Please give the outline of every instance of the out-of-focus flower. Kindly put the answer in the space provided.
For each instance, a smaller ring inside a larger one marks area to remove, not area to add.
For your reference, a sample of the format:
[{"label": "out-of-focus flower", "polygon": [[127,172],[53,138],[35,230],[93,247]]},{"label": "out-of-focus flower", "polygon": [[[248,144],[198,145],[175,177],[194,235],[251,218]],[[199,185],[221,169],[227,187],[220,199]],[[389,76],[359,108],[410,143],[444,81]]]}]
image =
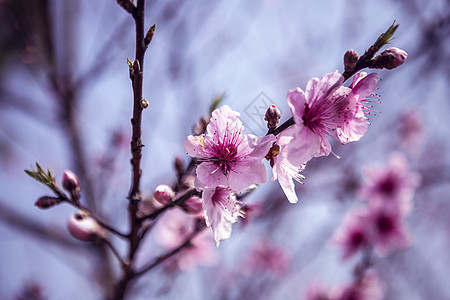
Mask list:
[{"label": "out-of-focus flower", "polygon": [[331,153],[331,146],[328,139],[329,136],[344,143],[358,140],[365,134],[367,126],[363,110],[363,101],[372,91],[376,87],[375,75],[371,75],[357,83],[351,89],[342,85],[344,78],[338,71],[335,71],[324,75],[321,79],[315,78],[311,79],[308,83],[305,92],[299,88],[294,89],[289,91],[287,98],[295,123],[293,127],[295,131],[288,157],[294,165],[305,163],[314,157],[325,156]]},{"label": "out-of-focus flower", "polygon": [[82,189],[81,188],[78,178],[73,172],[69,170],[65,170],[63,174],[62,180],[62,184],[63,188],[67,190],[69,192],[78,192]]},{"label": "out-of-focus flower", "polygon": [[73,216],[68,220],[67,226],[70,233],[73,237],[79,240],[87,242],[90,241],[95,241],[106,237],[107,233],[105,229],[99,225],[97,221],[93,218],[89,216],[86,212],[80,210]]},{"label": "out-of-focus flower", "polygon": [[181,204],[180,205],[181,208],[188,213],[193,214],[198,214],[202,212],[203,210],[202,198],[198,196],[195,195],[190,197]]},{"label": "out-of-focus flower", "polygon": [[237,192],[239,192],[254,183],[260,184],[267,182],[267,177],[265,167],[262,161],[276,137],[270,135],[259,138],[250,134],[244,134],[244,124],[238,119],[240,113],[233,111],[229,106],[225,105],[212,112],[211,120],[207,127],[207,133],[197,136],[188,136],[184,143],[184,147],[188,155],[196,158],[200,163],[196,170],[197,177],[196,186],[203,189],[210,189],[219,186],[228,187]]},{"label": "out-of-focus flower", "polygon": [[164,205],[168,204],[171,201],[175,194],[171,187],[170,187],[166,185],[159,185],[155,190],[154,195],[153,195],[155,199],[156,200],[160,203]]},{"label": "out-of-focus flower", "polygon": [[254,219],[262,217],[263,213],[262,203],[251,203],[249,204],[242,204],[241,207],[241,214],[239,215],[241,218],[240,224],[245,225],[243,226],[247,225],[253,221]]},{"label": "out-of-focus flower", "polygon": [[352,283],[339,287],[333,291],[333,295],[331,299],[342,300],[381,300],[384,298],[385,290],[384,285],[380,281],[376,273],[372,271],[366,271],[361,279],[362,280],[352,282]]},{"label": "out-of-focus flower", "polygon": [[353,210],[346,216],[340,228],[337,232],[333,238],[333,241],[343,249],[343,258],[345,259],[349,258],[355,254],[359,251],[365,249],[370,243],[370,232],[368,227],[367,216],[366,211],[360,210]]},{"label": "out-of-focus flower", "polygon": [[284,275],[287,271],[289,267],[291,260],[290,256],[283,249],[278,247],[268,240],[264,240],[256,244],[255,244],[249,253],[244,263],[244,268],[248,270],[253,273],[259,273],[263,271],[279,276]]},{"label": "out-of-focus flower", "polygon": [[425,133],[425,126],[424,121],[421,114],[416,111],[412,110],[408,110],[401,113],[398,119],[399,121],[399,136],[401,143],[402,148],[408,153],[413,155],[418,154],[421,148],[421,145],[424,139]]},{"label": "out-of-focus flower", "polygon": [[405,61],[408,55],[404,50],[394,47],[392,47],[385,50],[374,59],[375,63],[377,64],[377,68],[380,68],[393,69],[398,67],[402,65]]},{"label": "out-of-focus flower", "polygon": [[305,300],[334,300],[334,298],[331,298],[330,292],[323,285],[319,283],[312,283],[308,288],[306,292],[306,295]]},{"label": "out-of-focus flower", "polygon": [[[195,216],[186,214],[180,208],[175,208],[164,214],[157,226],[156,231],[156,241],[168,250],[171,250],[183,244],[192,232],[194,232],[197,219]],[[213,265],[217,260],[217,255],[214,245],[211,240],[213,234],[208,230],[204,230],[194,237],[189,245],[181,250],[171,261],[172,262],[171,267],[174,263],[180,269],[186,271],[191,270],[198,265]]]},{"label": "out-of-focus flower", "polygon": [[288,155],[292,146],[291,147],[291,143],[294,138],[294,128],[290,127],[278,135],[277,139],[276,144],[279,148],[279,153],[276,155],[272,155],[271,160],[271,165],[273,168],[273,176],[272,180],[278,180],[289,202],[294,203],[299,202],[295,191],[295,185],[293,179],[299,183],[303,183],[304,176],[301,174],[305,168],[306,164],[301,164],[297,166],[293,165],[289,160]]},{"label": "out-of-focus flower", "polygon": [[368,225],[371,229],[371,243],[380,255],[385,255],[391,251],[399,249],[404,249],[410,245],[410,238],[404,223],[404,217],[399,210],[391,209],[380,206],[370,208],[368,216]]},{"label": "out-of-focus flower", "polygon": [[372,205],[378,205],[386,207],[393,210],[399,210],[405,215],[409,213],[412,207],[412,200],[415,188],[420,184],[420,176],[409,169],[409,165],[405,157],[401,153],[396,153],[391,156],[387,165],[381,169],[370,168],[365,171],[364,175],[365,183],[361,188],[359,192],[360,197],[367,200]]},{"label": "out-of-focus flower", "polygon": [[213,189],[207,189],[203,191],[202,195],[204,214],[207,226],[212,228],[217,246],[218,246],[220,242],[230,237],[232,229],[232,224],[237,222],[239,216],[242,216],[240,204],[237,200],[234,192],[228,188],[217,187]]}]

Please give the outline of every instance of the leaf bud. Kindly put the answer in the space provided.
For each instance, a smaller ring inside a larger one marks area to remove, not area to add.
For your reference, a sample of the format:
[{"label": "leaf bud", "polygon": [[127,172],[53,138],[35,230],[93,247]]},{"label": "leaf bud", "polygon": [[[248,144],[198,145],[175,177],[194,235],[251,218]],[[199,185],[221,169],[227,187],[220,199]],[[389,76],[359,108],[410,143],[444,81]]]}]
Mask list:
[{"label": "leaf bud", "polygon": [[346,72],[350,72],[353,71],[358,61],[359,57],[358,53],[354,50],[351,49],[346,52],[344,56],[344,67]]}]

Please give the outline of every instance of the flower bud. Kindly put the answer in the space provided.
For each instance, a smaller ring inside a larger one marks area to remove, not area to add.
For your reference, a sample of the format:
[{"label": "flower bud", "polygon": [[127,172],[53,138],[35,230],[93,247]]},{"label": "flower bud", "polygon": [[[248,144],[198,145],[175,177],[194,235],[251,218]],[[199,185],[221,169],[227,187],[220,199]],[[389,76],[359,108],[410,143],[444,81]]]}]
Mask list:
[{"label": "flower bud", "polygon": [[349,50],[345,53],[344,58],[344,65],[345,71],[349,72],[353,71],[358,61],[359,57],[358,53],[354,50]]},{"label": "flower bud", "polygon": [[159,185],[155,190],[154,195],[153,195],[155,199],[156,200],[160,203],[164,205],[170,203],[175,194],[174,192],[169,186],[165,185]]},{"label": "flower bud", "polygon": [[204,133],[206,130],[207,126],[209,123],[210,122],[209,117],[203,116],[205,117],[200,118],[194,126],[193,128],[193,132],[195,135],[199,135]]},{"label": "flower bud", "polygon": [[80,187],[79,181],[77,177],[73,172],[69,170],[65,170],[62,179],[62,184],[63,188],[67,190],[69,192],[77,192],[81,190],[81,185]]},{"label": "flower bud", "polygon": [[392,47],[385,50],[374,59],[376,64],[376,67],[381,69],[384,68],[389,69],[393,69],[398,67],[402,65],[405,61],[408,55],[406,52],[400,49],[395,47]]},{"label": "flower bud", "polygon": [[265,116],[264,121],[265,119],[268,123],[267,125],[269,129],[275,129],[277,126],[280,120],[281,114],[279,110],[276,105],[272,104],[273,105],[270,105],[265,114]]},{"label": "flower bud", "polygon": [[177,173],[177,175],[182,175],[184,173],[185,167],[185,163],[183,159],[179,156],[176,156],[174,162],[174,166]]},{"label": "flower bud", "polygon": [[98,223],[95,219],[91,217],[85,212],[80,210],[73,216],[69,219],[67,224],[70,234],[75,238],[79,240],[88,242],[91,241],[95,241],[106,237],[106,230],[98,224]]},{"label": "flower bud", "polygon": [[49,208],[54,205],[59,203],[61,201],[57,198],[48,196],[42,196],[44,197],[40,197],[35,203],[35,206],[41,209],[45,209]]},{"label": "flower bud", "polygon": [[193,214],[198,214],[202,212],[203,210],[202,205],[202,201],[201,197],[194,195],[189,198],[180,205],[182,209],[188,213]]}]

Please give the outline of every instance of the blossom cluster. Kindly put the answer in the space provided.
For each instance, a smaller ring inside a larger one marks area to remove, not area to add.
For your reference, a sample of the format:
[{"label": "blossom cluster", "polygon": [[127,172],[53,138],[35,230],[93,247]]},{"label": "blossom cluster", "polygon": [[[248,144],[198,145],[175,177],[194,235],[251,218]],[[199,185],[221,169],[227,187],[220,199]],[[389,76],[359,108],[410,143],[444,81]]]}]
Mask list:
[{"label": "blossom cluster", "polygon": [[[326,156],[333,153],[329,139],[330,137],[344,144],[350,142],[357,141],[363,137],[367,129],[367,114],[370,114],[370,103],[374,101],[373,91],[378,83],[377,74],[357,73],[349,87],[344,86],[344,77],[337,71],[326,74],[321,78],[314,78],[309,81],[304,91],[298,87],[288,91],[287,100],[295,123],[276,135],[270,130],[268,134],[261,137],[245,133],[244,125],[239,118],[240,114],[226,105],[214,110],[204,133],[196,136],[189,135],[183,144],[187,154],[194,158],[198,164],[196,171],[195,187],[202,192],[202,204],[207,225],[211,226],[217,243],[230,237],[231,231],[231,224],[237,222],[239,216],[243,215],[240,204],[235,195],[244,191],[254,184],[262,184],[268,180],[263,160],[265,158],[270,161],[273,174],[272,180],[278,180],[289,202],[296,203],[298,199],[295,190],[294,180],[301,183],[305,177],[301,174],[309,161],[315,157]],[[269,129],[273,130],[280,117],[273,104],[266,115]]]},{"label": "blossom cluster", "polygon": [[420,179],[418,174],[410,170],[406,159],[401,153],[396,153],[391,156],[388,165],[381,169],[368,168],[364,175],[365,182],[359,191],[359,197],[368,203],[364,208],[358,208],[350,212],[346,217],[341,228],[336,232],[335,241],[343,248],[343,257],[348,258],[361,251],[373,248],[381,255],[385,255],[394,250],[407,247],[410,243],[410,238],[406,228],[405,219],[411,213],[414,190],[418,186]]}]

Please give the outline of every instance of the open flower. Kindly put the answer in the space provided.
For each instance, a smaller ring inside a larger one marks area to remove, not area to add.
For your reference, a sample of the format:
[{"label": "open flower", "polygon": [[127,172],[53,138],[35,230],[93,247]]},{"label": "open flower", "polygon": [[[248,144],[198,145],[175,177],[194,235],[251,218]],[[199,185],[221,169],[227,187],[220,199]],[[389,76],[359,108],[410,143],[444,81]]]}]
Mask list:
[{"label": "open flower", "polygon": [[188,136],[184,143],[184,147],[188,155],[196,158],[200,163],[196,171],[197,176],[196,185],[198,188],[207,189],[214,188],[218,186],[228,187],[235,191],[239,192],[254,183],[260,184],[267,182],[267,177],[265,167],[262,161],[276,137],[270,135],[259,138],[250,134],[244,134],[244,124],[238,119],[240,113],[233,111],[229,106],[225,105],[212,112],[211,120],[207,127],[207,133],[199,136]]},{"label": "open flower", "polygon": [[365,134],[366,130],[367,122],[364,116],[364,99],[372,92],[376,85],[376,74],[367,76],[367,79],[361,80],[352,87],[344,87],[342,84],[345,78],[337,71],[326,74],[321,79],[315,78],[311,79],[308,83],[305,92],[298,87],[289,91],[287,98],[294,120],[295,137],[292,143],[292,150],[289,155],[292,162],[299,163],[305,163],[314,157],[325,156],[331,153],[331,147],[328,138],[330,136],[344,143],[358,140]]},{"label": "open flower", "polygon": [[213,189],[204,189],[202,196],[204,213],[207,226],[212,228],[215,240],[218,246],[220,242],[230,237],[232,229],[232,224],[237,222],[239,216],[242,216],[240,204],[237,200],[234,192],[228,188],[217,187]]},{"label": "open flower", "polygon": [[288,154],[291,148],[291,142],[294,138],[294,129],[290,127],[278,135],[276,143],[278,151],[278,153],[274,153],[270,152],[271,165],[273,168],[273,176],[272,180],[278,180],[289,202],[294,203],[298,202],[298,199],[295,190],[294,180],[299,183],[303,183],[304,176],[300,173],[305,169],[306,164],[294,165],[288,158]]}]

